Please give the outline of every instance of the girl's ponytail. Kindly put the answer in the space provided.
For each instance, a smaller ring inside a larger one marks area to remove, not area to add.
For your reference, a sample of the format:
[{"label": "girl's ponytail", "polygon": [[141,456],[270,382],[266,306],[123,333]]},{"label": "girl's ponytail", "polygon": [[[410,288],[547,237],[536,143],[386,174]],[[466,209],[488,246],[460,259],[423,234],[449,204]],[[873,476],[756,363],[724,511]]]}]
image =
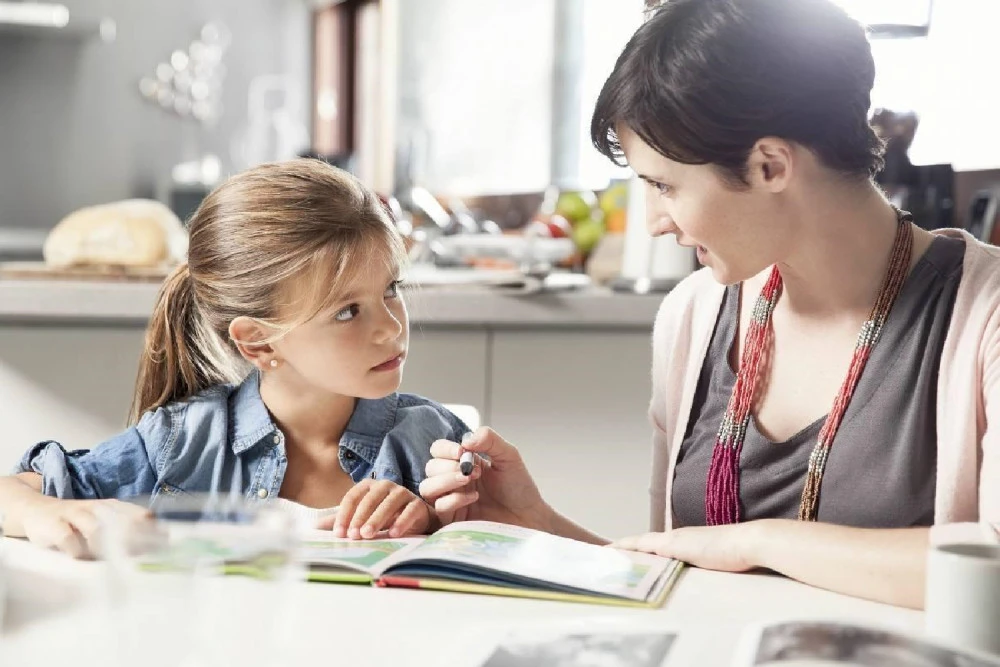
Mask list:
[{"label": "girl's ponytail", "polygon": [[167,403],[188,398],[216,384],[239,381],[239,363],[230,349],[206,323],[199,313],[188,263],[183,263],[170,274],[162,285],[147,329],[128,424],[135,424],[146,411],[157,408]]}]

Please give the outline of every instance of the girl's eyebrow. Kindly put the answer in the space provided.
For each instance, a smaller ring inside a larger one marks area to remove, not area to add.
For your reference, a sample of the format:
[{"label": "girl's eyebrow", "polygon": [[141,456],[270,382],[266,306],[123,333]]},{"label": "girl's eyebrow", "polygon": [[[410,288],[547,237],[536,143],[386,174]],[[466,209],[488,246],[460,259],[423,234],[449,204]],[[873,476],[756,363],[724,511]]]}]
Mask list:
[{"label": "girl's eyebrow", "polygon": [[336,303],[341,303],[354,300],[358,297],[357,291],[352,291],[337,297]]},{"label": "girl's eyebrow", "polygon": [[[340,296],[336,299],[336,303],[343,303],[357,299],[360,295],[359,291],[355,289]],[[388,281],[387,285],[389,285],[400,280],[400,275],[401,271],[397,271],[391,274],[395,276]]]}]

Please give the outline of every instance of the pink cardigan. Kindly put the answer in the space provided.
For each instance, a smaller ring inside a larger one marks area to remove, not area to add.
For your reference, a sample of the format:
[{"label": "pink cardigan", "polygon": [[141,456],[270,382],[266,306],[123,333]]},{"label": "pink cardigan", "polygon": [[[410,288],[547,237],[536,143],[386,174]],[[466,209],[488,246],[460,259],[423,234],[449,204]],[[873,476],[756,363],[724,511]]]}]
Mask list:
[{"label": "pink cardigan", "polygon": [[[935,233],[964,238],[966,246],[962,280],[957,293],[951,323],[944,342],[938,382],[937,430],[938,453],[935,509],[934,542],[998,539],[988,523],[1000,523],[1000,248],[981,243],[964,231],[943,229]],[[651,530],[658,531],[671,529],[671,489],[677,454],[687,426],[700,370],[705,358],[725,290],[706,268],[687,278],[664,299],[655,322],[653,334],[652,396],[649,413],[654,430],[651,494]]]}]

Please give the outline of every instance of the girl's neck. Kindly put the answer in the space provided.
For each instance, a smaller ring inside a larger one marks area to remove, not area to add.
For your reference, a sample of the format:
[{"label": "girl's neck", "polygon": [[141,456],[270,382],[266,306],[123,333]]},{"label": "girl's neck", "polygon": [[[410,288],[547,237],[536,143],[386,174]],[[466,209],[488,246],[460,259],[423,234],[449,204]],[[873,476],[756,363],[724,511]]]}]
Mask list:
[{"label": "girl's neck", "polygon": [[260,384],[260,392],[262,400],[289,443],[295,443],[299,446],[337,447],[353,413],[357,398],[320,391],[315,388],[291,382],[279,372],[262,373]]}]

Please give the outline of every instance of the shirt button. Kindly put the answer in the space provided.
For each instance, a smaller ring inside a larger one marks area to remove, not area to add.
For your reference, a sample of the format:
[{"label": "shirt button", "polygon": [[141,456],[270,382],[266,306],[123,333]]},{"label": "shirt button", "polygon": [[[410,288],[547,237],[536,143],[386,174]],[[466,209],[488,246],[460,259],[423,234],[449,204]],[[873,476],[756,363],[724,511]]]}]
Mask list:
[{"label": "shirt button", "polygon": [[353,461],[355,458],[355,453],[349,450],[345,450],[344,454],[343,455],[344,459],[348,461]]},{"label": "shirt button", "polygon": [[267,489],[265,488],[260,488],[257,494],[260,499],[265,499],[268,497],[269,493]]},{"label": "shirt button", "polygon": [[281,444],[282,438],[281,432],[277,433],[273,436],[273,440],[274,444]]}]

